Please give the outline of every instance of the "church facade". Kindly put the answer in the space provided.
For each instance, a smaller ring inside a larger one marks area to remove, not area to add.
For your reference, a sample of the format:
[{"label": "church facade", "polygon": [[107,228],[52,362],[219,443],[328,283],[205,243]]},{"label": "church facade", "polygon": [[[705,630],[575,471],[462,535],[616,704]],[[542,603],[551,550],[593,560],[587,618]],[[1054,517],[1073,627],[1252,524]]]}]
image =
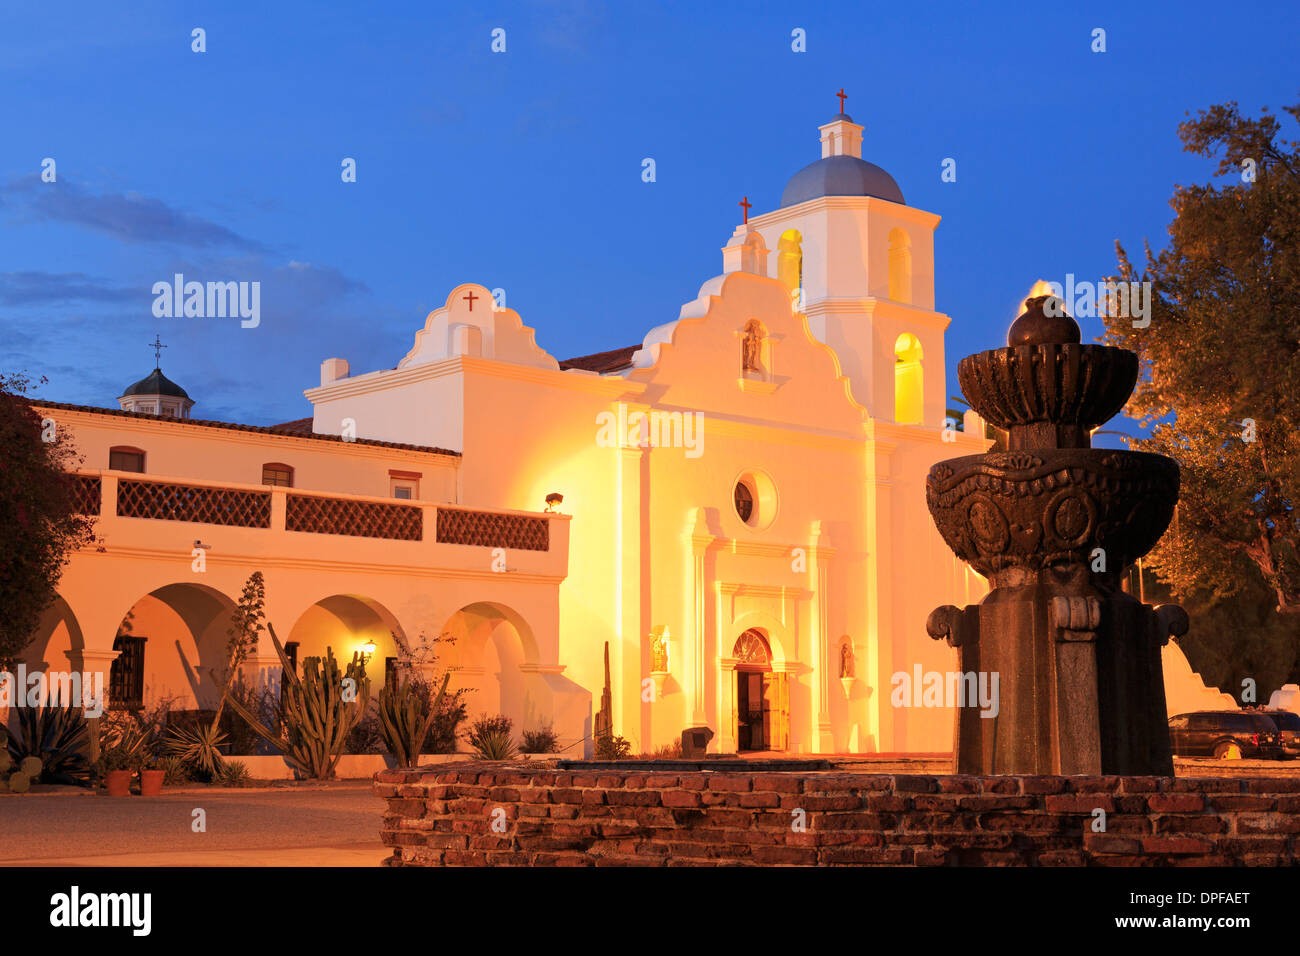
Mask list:
[{"label": "church facade", "polygon": [[[230,612],[252,570],[265,575],[267,617],[297,657],[367,650],[372,680],[382,681],[397,644],[447,634],[455,684],[470,689],[470,715],[503,713],[521,730],[553,725],[569,754],[588,753],[608,657],[613,729],[642,754],[675,742],[686,727],[708,726],[711,752],[937,752],[952,748],[953,711],[894,698],[894,678],[952,671],[955,652],[926,635],[925,618],[937,605],[977,603],[986,585],[944,547],[925,509],[924,477],[935,461],[985,450],[982,427],[959,431],[945,418],[944,315],[935,310],[933,236],[940,217],[907,205],[892,176],[861,158],[863,128],[842,112],[820,128],[821,157],[790,179],[778,208],[745,219],[722,249],[722,268],[676,316],[625,348],[559,361],[514,310],[498,308],[486,286],[458,285],[415,332],[411,348],[392,369],[353,375],[346,357],[324,359],[309,419],[265,428],[193,419],[192,398],[157,370],[106,409],[37,402],[39,412],[71,435],[83,457],[83,508],[98,517],[98,543],[73,557],[29,654],[33,666],[110,672],[110,694],[121,705],[169,695],[198,707],[215,705],[210,669],[221,659]],[[250,668],[274,679],[280,666],[267,639]]]}]

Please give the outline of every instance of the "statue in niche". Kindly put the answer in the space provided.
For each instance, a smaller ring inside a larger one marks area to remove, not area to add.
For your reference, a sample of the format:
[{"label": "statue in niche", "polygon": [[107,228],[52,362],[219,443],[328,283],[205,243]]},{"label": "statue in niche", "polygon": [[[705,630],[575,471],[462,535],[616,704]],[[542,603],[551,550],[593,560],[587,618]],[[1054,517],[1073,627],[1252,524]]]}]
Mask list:
[{"label": "statue in niche", "polygon": [[755,320],[748,323],[745,330],[742,346],[743,372],[761,372],[760,362],[762,341],[761,325]]},{"label": "statue in niche", "polygon": [[652,672],[668,672],[668,662],[667,647],[662,633],[652,633],[650,646],[652,657]]},{"label": "statue in niche", "polygon": [[852,648],[850,643],[847,641],[841,645],[840,678],[854,678],[854,661]]}]

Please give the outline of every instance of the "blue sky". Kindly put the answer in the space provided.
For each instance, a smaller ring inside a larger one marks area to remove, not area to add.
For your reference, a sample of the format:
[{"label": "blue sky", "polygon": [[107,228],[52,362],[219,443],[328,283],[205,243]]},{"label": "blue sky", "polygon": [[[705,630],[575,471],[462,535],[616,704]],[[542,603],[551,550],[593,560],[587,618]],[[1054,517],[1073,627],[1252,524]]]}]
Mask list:
[{"label": "blue sky", "polygon": [[[1248,114],[1297,101],[1295,65],[1300,4],[1071,4],[1072,10],[1023,12],[1024,5],[536,2],[460,4],[157,3],[14,5],[0,13],[0,368],[48,376],[43,398],[111,407],[123,388],[152,369],[154,333],[167,344],[162,368],[197,400],[194,416],[266,424],[310,414],[301,390],[318,383],[320,360],[342,355],[357,373],[396,365],[425,317],[461,281],[497,287],[558,359],[636,343],[717,273],[744,194],[759,212],[775,208],[788,177],[819,155],[817,126],[834,114],[841,85],[852,117],[866,127],[863,156],[892,172],[910,204],[936,213],[937,307],[953,317],[947,340],[950,394],[961,355],[1001,344],[1016,305],[1036,278],[1097,280],[1115,269],[1114,240],[1139,256],[1143,241],[1163,245],[1174,184],[1209,180],[1213,164],[1182,153],[1175,129],[1188,113],[1234,98]],[[155,319],[151,286],[179,272],[193,278],[262,281],[261,326],[248,330],[232,319]],[[340,181],[342,158],[357,159],[357,183]],[[940,181],[943,158],[957,159],[957,183]],[[507,53],[490,52],[493,28],[506,29]],[[43,158],[56,159],[57,183],[40,182]],[[657,182],[641,182],[642,158],[656,159]],[[191,52],[192,28],[206,29],[206,53]],[[807,53],[791,52],[793,28],[807,31]],[[1095,27],[1106,29],[1106,53],[1090,52]],[[1094,320],[1083,322],[1086,339],[1101,332]]]}]

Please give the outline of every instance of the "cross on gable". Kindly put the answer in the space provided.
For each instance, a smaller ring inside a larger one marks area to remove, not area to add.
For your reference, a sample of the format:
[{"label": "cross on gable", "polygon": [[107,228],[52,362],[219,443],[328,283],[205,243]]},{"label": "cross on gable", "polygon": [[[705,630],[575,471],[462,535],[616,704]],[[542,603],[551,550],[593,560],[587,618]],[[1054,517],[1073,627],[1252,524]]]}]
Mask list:
[{"label": "cross on gable", "polygon": [[469,311],[472,311],[473,307],[473,303],[476,299],[481,297],[476,297],[471,289],[466,295],[462,297],[468,301],[469,307]]},{"label": "cross on gable", "polygon": [[752,205],[745,196],[739,204],[743,209],[743,222],[747,224],[748,220],[748,212]]}]

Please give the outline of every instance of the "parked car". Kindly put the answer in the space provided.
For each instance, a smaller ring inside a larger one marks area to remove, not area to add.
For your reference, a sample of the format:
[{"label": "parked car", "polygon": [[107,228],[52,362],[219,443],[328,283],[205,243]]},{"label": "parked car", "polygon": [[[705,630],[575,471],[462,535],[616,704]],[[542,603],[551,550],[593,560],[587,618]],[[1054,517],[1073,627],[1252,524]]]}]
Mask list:
[{"label": "parked car", "polygon": [[1172,748],[1175,756],[1195,757],[1279,759],[1285,755],[1277,725],[1267,716],[1258,712],[1236,711],[1203,711],[1173,716],[1169,721]]},{"label": "parked car", "polygon": [[1260,713],[1272,720],[1278,728],[1280,736],[1280,743],[1286,755],[1290,757],[1300,756],[1300,714],[1285,710],[1265,710]]}]

